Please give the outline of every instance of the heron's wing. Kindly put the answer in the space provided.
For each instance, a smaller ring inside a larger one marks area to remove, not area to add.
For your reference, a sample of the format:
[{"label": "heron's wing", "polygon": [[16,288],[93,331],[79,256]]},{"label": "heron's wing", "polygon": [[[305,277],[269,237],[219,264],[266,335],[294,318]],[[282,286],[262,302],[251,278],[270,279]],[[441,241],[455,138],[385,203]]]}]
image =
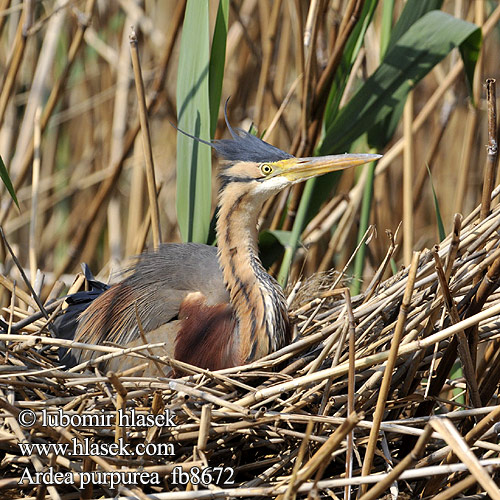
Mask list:
[{"label": "heron's wing", "polygon": [[[105,291],[110,288],[108,285],[95,279],[87,264],[83,263],[82,270],[87,282],[88,290],[75,293],[66,298],[66,306],[63,313],[56,317],[51,327],[58,338],[73,340],[76,331],[80,314],[87,309],[94,300]],[[59,356],[61,363],[67,366],[74,366],[76,363],[76,359],[68,349],[61,347],[59,349]]]},{"label": "heron's wing", "polygon": [[[79,316],[74,337],[75,341],[93,344],[102,344],[108,342],[123,346],[140,339],[140,327],[146,334],[176,319],[182,302],[187,295],[193,292],[199,292],[205,296],[207,305],[228,303],[229,299],[223,280],[217,257],[217,249],[206,245],[190,244],[165,244],[156,252],[144,253],[127,271],[127,277],[98,296]],[[72,354],[76,363],[96,356],[90,351],[75,351]]]}]

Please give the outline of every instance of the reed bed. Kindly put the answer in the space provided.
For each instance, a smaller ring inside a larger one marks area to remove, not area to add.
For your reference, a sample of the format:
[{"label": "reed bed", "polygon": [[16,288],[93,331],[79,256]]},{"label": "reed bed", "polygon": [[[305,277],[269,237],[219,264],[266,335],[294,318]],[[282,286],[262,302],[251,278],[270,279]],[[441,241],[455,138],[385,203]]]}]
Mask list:
[{"label": "reed bed", "polygon": [[[45,2],[0,0],[0,62],[3,72],[0,94],[0,151],[19,201],[19,210],[0,181],[0,499],[132,498],[177,499],[227,498],[500,499],[499,393],[500,371],[500,208],[498,201],[496,94],[499,5],[485,1],[412,2],[438,9],[480,27],[483,35],[470,96],[456,49],[441,61],[408,94],[400,127],[373,151],[385,154],[378,164],[310,189],[299,186],[267,203],[261,216],[263,261],[273,275],[286,278],[295,338],[290,346],[247,366],[212,372],[149,354],[153,344],[128,351],[117,345],[86,346],[51,336],[50,321],[62,309],[65,295],[86,288],[78,265],[85,261],[104,280],[129,257],[162,241],[181,240],[175,206],[176,133],[170,123],[177,123],[176,80],[186,2],[177,0],[100,2],[95,0]],[[267,141],[298,156],[312,155],[324,139],[321,123],[334,120],[332,99],[341,111],[381,61],[397,21],[411,1],[342,0],[299,2],[242,0],[229,2],[228,28],[217,75],[223,102],[230,96],[229,117],[232,124],[249,130],[252,122]],[[101,373],[98,361],[126,354],[156,365],[162,373],[174,368],[179,376],[141,377],[141,366],[128,372]],[[100,358],[68,370],[58,364],[59,347],[97,350]],[[98,443],[104,448],[77,454],[46,448],[47,452],[23,452],[23,445]],[[171,415],[174,425],[116,425],[119,414]],[[26,476],[50,471],[71,477],[75,484],[31,484]],[[222,114],[210,109],[210,138],[226,136]],[[359,19],[367,23],[355,60],[349,61]],[[42,425],[46,415],[66,415],[74,425]],[[109,418],[109,425],[78,425],[80,416]],[[366,133],[348,149],[368,153],[369,143]],[[209,2],[210,34],[216,22],[218,2]],[[135,477],[129,484],[111,485],[112,474]],[[134,453],[108,453],[113,442]],[[269,243],[269,236],[286,234],[291,239]],[[93,474],[109,474],[104,480],[86,481]],[[329,85],[340,90],[326,103]],[[140,479],[141,474],[159,479],[156,485]],[[140,130],[148,130],[148,141],[141,143]],[[25,415],[36,419],[23,428]],[[372,19],[362,8],[372,5]]]},{"label": "reed bed", "polygon": [[[463,498],[475,493],[474,498],[499,498],[500,448],[498,441],[500,406],[498,399],[500,323],[500,295],[494,291],[492,272],[500,263],[500,204],[481,221],[479,207],[464,220],[457,216],[454,231],[438,246],[414,254],[412,264],[388,280],[374,279],[363,294],[351,298],[347,289],[339,286],[344,278],[340,273],[318,275],[292,288],[290,298],[296,333],[293,344],[250,365],[213,372],[149,355],[147,346],[128,354],[178,370],[179,378],[142,377],[135,373],[100,373],[97,367],[99,359],[66,371],[58,366],[57,348],[69,342],[49,336],[46,319],[19,307],[11,308],[9,333],[0,335],[3,344],[0,377],[1,435],[0,446],[5,456],[0,464],[2,497],[46,498],[113,498],[117,493],[123,497],[170,499],[207,498],[342,498],[359,493],[362,498]],[[116,443],[120,436],[136,448],[138,443],[171,444],[170,455],[112,456],[22,455],[19,443],[62,443],[89,438],[96,443]],[[115,415],[119,409],[160,415],[167,409],[175,415],[175,426],[129,427],[41,426],[42,413],[71,415]],[[101,486],[78,488],[80,473],[89,471],[158,472],[161,486],[120,486],[116,492]],[[172,471],[179,466],[184,470],[224,467],[234,468],[234,484],[173,486]],[[31,486],[20,480],[25,469],[44,471],[50,466],[74,473],[76,486]],[[481,358],[476,374],[467,370],[470,342],[476,335]],[[38,420],[30,430],[18,425],[19,413],[28,409],[36,413]],[[457,358],[463,367],[464,377],[450,380],[448,370]],[[98,346],[102,356],[123,354],[123,349],[114,346]],[[492,194],[493,203],[500,192],[499,186]],[[396,250],[390,246],[388,256]]]}]

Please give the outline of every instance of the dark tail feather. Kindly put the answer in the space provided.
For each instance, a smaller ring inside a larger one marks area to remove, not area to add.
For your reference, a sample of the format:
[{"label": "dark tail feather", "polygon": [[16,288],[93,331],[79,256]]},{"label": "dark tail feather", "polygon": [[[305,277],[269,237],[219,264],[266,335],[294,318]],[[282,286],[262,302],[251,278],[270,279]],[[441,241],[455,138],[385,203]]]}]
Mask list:
[{"label": "dark tail feather", "polygon": [[[77,329],[80,315],[96,298],[109,288],[107,284],[97,281],[86,264],[82,264],[82,268],[89,287],[89,291],[84,291],[78,292],[67,297],[66,301],[69,306],[53,321],[53,330],[58,338],[73,340]],[[60,346],[59,351],[59,358],[61,363],[68,367],[76,366],[76,358],[72,355],[70,350]]]}]

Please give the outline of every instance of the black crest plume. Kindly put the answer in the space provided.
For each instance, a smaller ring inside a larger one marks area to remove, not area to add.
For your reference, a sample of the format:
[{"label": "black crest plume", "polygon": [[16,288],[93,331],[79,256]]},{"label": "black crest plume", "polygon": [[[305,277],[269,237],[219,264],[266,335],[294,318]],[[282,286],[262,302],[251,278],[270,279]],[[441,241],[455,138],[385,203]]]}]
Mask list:
[{"label": "black crest plume", "polygon": [[233,139],[225,139],[210,141],[206,141],[187,133],[176,127],[178,131],[198,142],[208,145],[214,149],[219,157],[231,162],[246,161],[261,163],[266,161],[273,162],[293,157],[289,154],[251,134],[239,128],[233,129],[230,124],[228,119],[227,112],[228,98],[225,103],[224,114],[226,124]]}]

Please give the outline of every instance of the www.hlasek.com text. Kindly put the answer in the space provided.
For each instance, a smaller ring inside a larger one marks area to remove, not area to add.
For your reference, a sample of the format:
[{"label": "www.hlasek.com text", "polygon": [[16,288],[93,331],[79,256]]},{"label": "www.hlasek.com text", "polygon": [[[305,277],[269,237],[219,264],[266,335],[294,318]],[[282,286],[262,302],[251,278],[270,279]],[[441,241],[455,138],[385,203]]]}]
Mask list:
[{"label": "www.hlasek.com text", "polygon": [[71,441],[71,443],[19,443],[19,447],[23,456],[42,455],[46,456],[52,453],[58,456],[143,456],[173,456],[175,453],[174,443],[167,443],[152,442],[146,443],[142,442],[134,444],[126,442],[123,438],[119,438],[116,442],[95,442],[91,438],[87,437],[79,439],[75,437]]}]

